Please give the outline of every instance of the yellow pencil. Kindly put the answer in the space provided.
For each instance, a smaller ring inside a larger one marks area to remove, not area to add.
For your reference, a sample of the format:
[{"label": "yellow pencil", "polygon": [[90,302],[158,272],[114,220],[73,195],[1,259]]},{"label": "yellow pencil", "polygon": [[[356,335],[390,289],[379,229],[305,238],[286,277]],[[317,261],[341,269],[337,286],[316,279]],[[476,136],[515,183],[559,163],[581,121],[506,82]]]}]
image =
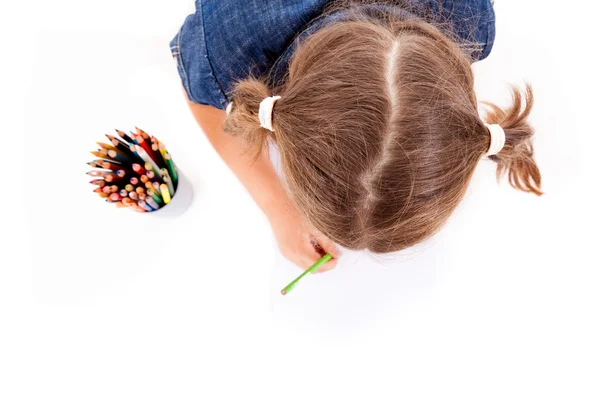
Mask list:
[{"label": "yellow pencil", "polygon": [[160,185],[160,190],[165,204],[167,204],[170,202],[171,198],[168,186],[164,183]]}]

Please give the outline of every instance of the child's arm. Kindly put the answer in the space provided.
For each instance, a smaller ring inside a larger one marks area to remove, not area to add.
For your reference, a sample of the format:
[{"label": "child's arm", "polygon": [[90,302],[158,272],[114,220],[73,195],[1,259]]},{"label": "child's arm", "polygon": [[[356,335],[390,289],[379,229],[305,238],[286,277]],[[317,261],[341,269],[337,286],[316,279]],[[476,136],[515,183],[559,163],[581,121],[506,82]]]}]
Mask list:
[{"label": "child's arm", "polygon": [[190,109],[196,120],[216,151],[238,178],[267,217],[277,239],[280,250],[286,258],[305,269],[309,267],[321,257],[311,242],[311,235],[315,237],[325,252],[329,252],[334,258],[318,270],[324,271],[334,267],[338,258],[341,254],[337,246],[302,218],[299,212],[291,202],[266,151],[262,152],[258,160],[253,161],[251,154],[245,154],[245,148],[240,138],[223,133],[223,124],[225,117],[225,112],[210,106],[196,104],[188,101]]}]

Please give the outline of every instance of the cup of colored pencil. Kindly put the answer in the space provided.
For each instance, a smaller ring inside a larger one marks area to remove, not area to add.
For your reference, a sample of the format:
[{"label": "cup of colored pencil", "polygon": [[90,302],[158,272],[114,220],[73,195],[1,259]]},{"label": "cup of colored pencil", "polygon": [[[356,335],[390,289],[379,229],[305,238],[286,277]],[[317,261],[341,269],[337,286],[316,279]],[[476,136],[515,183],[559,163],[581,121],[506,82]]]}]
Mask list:
[{"label": "cup of colored pencil", "polygon": [[141,213],[158,211],[169,205],[178,192],[182,178],[170,154],[163,143],[136,126],[135,131],[127,133],[116,129],[117,135],[106,135],[110,144],[98,142],[99,150],[90,152],[97,158],[87,164],[93,169],[86,173],[94,178],[90,183],[95,186],[94,192],[101,198],[119,208],[127,208]]}]

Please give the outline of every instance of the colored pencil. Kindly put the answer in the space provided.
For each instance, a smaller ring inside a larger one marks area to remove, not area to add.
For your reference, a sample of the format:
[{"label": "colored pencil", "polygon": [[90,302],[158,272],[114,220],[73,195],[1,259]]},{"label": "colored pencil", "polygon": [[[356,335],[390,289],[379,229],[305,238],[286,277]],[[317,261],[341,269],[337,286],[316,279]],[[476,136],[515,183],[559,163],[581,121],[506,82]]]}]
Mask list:
[{"label": "colored pencil", "polygon": [[108,155],[111,159],[116,160],[120,162],[127,163],[128,161],[128,157],[122,153],[117,151],[118,150],[109,150],[108,153]]},{"label": "colored pencil", "polygon": [[166,162],[170,175],[173,180],[174,184],[177,185],[178,179],[178,174],[177,174],[175,165],[170,154],[167,152],[165,155]]},{"label": "colored pencil", "polygon": [[114,162],[102,161],[99,164],[102,166],[99,168],[109,169],[113,171],[117,171],[121,169],[123,169],[123,164],[118,163]]},{"label": "colored pencil", "polygon": [[95,143],[103,149],[110,150],[117,150],[117,148],[112,145],[106,144],[101,142],[97,142]]},{"label": "colored pencil", "polygon": [[111,200],[116,201],[120,201],[122,200],[122,196],[118,193],[112,193],[109,197]]},{"label": "colored pencil", "polygon": [[107,182],[102,179],[97,179],[90,181],[90,184],[93,184],[99,186],[100,188],[104,187],[104,186],[106,183]]},{"label": "colored pencil", "polygon": [[285,295],[291,291],[303,277],[310,273],[314,273],[318,268],[327,262],[332,258],[331,254],[327,253],[322,257],[314,264],[305,271],[281,290],[281,295]]},{"label": "colored pencil", "polygon": [[154,158],[157,163],[161,168],[166,167],[166,163],[162,155],[159,150],[159,147],[157,142],[153,142],[152,146],[151,147],[154,157]]},{"label": "colored pencil", "polygon": [[147,197],[146,197],[148,200],[148,197],[152,198],[155,202],[159,204],[163,204],[162,198],[159,196],[157,194],[152,188],[152,190],[148,189],[146,193],[147,193]]},{"label": "colored pencil", "polygon": [[110,159],[110,156],[109,158],[108,153],[103,153],[99,151],[93,151],[90,153],[97,157],[103,159]]},{"label": "colored pencil", "polygon": [[115,182],[121,180],[121,179],[122,178],[115,174],[107,174],[109,175],[105,175],[104,178],[107,182]]},{"label": "colored pencil", "polygon": [[94,177],[105,177],[105,176],[113,174],[111,171],[93,170],[92,171],[88,171],[87,174]]},{"label": "colored pencil", "polygon": [[139,135],[142,135],[144,139],[149,139],[150,136],[144,131],[141,129],[137,127],[134,127],[136,131]]},{"label": "colored pencil", "polygon": [[163,181],[166,183],[170,193],[171,197],[174,196],[175,192],[175,190],[172,182],[169,176],[168,175],[163,177]]},{"label": "colored pencil", "polygon": [[[139,155],[144,161],[146,163],[150,164],[152,168],[151,168],[156,174],[159,169],[155,162],[148,154],[145,149],[138,145],[134,147],[136,148],[136,150]],[[145,163],[145,166],[146,170],[150,169],[148,168]]]},{"label": "colored pencil", "polygon": [[154,200],[152,196],[147,196],[145,200],[148,205],[154,209],[152,210],[157,210],[159,207],[158,203]]},{"label": "colored pencil", "polygon": [[124,132],[117,129],[115,129],[115,130],[119,136],[119,137],[125,141],[130,144],[134,143],[134,140],[128,135]]},{"label": "colored pencil", "polygon": [[138,206],[146,211],[150,212],[153,211],[153,208],[148,205],[145,201],[141,200],[138,201]]},{"label": "colored pencil", "polygon": [[135,163],[133,164],[132,165],[133,171],[139,174],[140,175],[144,175],[146,174],[146,170],[139,164]]},{"label": "colored pencil", "polygon": [[170,202],[171,198],[171,196],[167,185],[163,183],[163,184],[160,185],[160,191],[164,202],[167,204]]}]

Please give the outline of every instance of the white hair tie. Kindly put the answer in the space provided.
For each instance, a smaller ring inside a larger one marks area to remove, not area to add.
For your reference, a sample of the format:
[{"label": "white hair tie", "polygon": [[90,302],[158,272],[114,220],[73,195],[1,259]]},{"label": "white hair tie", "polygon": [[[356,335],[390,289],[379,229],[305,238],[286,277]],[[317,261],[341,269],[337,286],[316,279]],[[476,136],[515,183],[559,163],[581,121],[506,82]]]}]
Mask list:
[{"label": "white hair tie", "polygon": [[273,132],[272,121],[272,114],[274,103],[282,97],[280,96],[271,96],[273,97],[268,97],[262,100],[260,104],[258,116],[259,116],[260,126]]},{"label": "white hair tie", "polygon": [[503,129],[500,125],[496,124],[489,124],[485,123],[485,126],[488,128],[491,140],[489,148],[486,154],[486,156],[494,155],[500,152],[504,146],[505,142],[505,133]]}]

